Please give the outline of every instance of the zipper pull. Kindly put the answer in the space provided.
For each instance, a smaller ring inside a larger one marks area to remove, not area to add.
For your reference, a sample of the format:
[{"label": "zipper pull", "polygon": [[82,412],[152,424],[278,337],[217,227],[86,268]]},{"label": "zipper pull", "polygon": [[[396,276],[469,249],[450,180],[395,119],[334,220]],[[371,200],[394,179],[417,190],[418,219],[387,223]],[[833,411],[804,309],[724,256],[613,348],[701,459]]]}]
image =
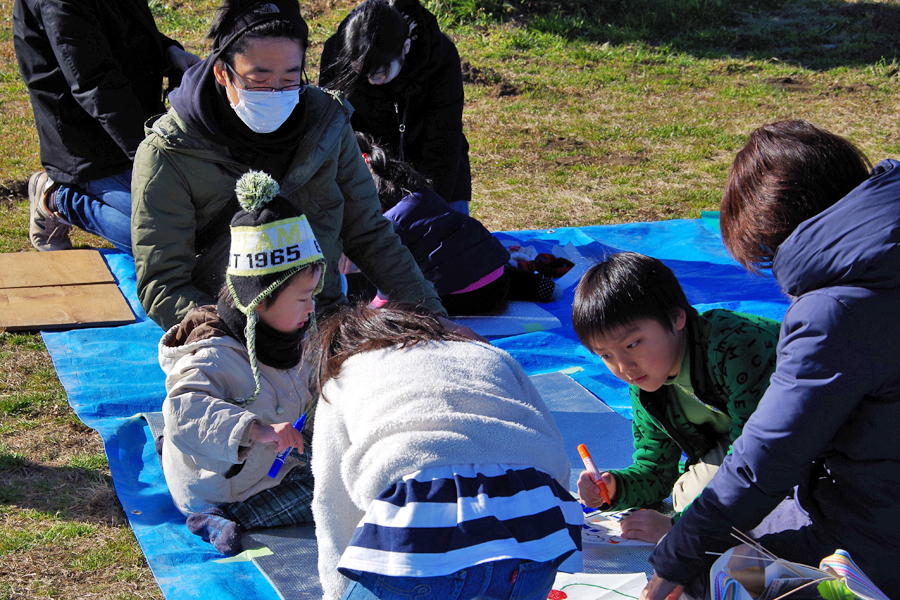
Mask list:
[{"label": "zipper pull", "polygon": [[398,124],[398,128],[400,133],[404,133],[406,129],[405,122],[401,122],[399,111],[398,102],[395,101],[393,104],[395,109],[395,114],[397,118]]}]

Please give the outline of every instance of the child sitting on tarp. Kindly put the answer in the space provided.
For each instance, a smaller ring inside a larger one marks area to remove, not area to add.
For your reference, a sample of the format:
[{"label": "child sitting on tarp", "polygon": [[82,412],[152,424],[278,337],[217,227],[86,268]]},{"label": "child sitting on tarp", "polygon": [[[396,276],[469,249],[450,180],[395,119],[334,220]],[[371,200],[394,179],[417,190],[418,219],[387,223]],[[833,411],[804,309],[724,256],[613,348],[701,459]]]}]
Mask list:
[{"label": "child sitting on tarp", "polygon": [[159,345],[159,361],[166,374],[167,396],[163,405],[165,428],[162,456],[164,475],[177,508],[187,516],[187,527],[225,555],[242,551],[240,530],[312,522],[311,507],[313,482],[307,457],[288,456],[274,478],[268,474],[278,454],[293,447],[304,453],[304,439],[292,424],[312,406],[301,359],[303,338],[313,319],[314,295],[320,290],[325,261],[305,216],[301,215],[279,195],[278,185],[268,174],[250,171],[238,181],[236,191],[242,209],[232,218],[230,260],[217,305],[191,309],[182,322],[166,332]]},{"label": "child sitting on tarp", "polygon": [[317,407],[312,464],[316,482],[314,502],[319,571],[325,599],[415,598],[421,600],[492,598],[547,599],[559,565],[581,546],[583,513],[567,489],[570,468],[562,437],[547,407],[519,364],[504,351],[447,330],[436,317],[416,309],[389,303],[378,309],[361,306],[346,309],[322,324],[315,350],[320,362],[317,379],[321,397]]},{"label": "child sitting on tarp", "polygon": [[[432,283],[448,313],[452,315],[463,315],[490,312],[507,300],[547,302],[557,299],[563,291],[552,279],[534,269],[523,270],[509,264],[510,253],[478,220],[451,208],[449,204],[431,189],[430,183],[409,164],[392,158],[383,147],[375,143],[371,136],[357,132],[357,140],[376,183],[383,213],[392,223],[403,244],[410,250],[426,279]],[[379,293],[375,305],[385,302]],[[566,259],[556,259],[560,263]]]},{"label": "child sitting on tarp", "polygon": [[[588,471],[581,472],[577,487],[584,505],[614,510],[654,505],[671,494],[676,514],[674,519],[652,510],[636,511],[622,521],[623,538],[656,542],[669,531],[677,518],[713,477],[768,386],[776,364],[779,322],[718,308],[699,314],[688,302],[674,273],[658,259],[630,252],[615,254],[588,270],[576,289],[573,307],[573,328],[584,346],[600,357],[614,375],[629,384],[633,412],[634,464],[626,469],[601,473],[601,480],[611,501],[608,506]],[[683,470],[679,463],[683,452],[689,458]]]}]

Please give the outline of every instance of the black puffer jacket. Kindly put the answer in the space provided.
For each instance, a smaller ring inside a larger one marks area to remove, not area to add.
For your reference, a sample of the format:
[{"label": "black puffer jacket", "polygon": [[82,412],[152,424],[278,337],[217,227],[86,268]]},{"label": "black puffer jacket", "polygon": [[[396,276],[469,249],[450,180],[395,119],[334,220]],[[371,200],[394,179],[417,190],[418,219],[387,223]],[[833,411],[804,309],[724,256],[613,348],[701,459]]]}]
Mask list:
[{"label": "black puffer jacket", "polygon": [[[435,17],[415,0],[396,0],[393,6],[416,25],[411,34],[412,43],[404,66],[397,78],[385,85],[371,85],[364,76],[348,97],[355,110],[352,121],[355,130],[370,134],[395,155],[408,162],[433,182],[434,191],[449,202],[471,199],[471,177],[468,154],[468,143],[463,133],[462,117],[464,98],[460,60],[456,47],[450,39],[440,31]],[[340,24],[337,32],[326,41],[322,56],[319,85],[328,88],[338,75],[334,66],[340,51],[347,19]],[[405,123],[405,133],[399,131]]]},{"label": "black puffer jacket", "polygon": [[76,184],[106,177],[130,169],[136,149],[144,137],[143,124],[149,117],[164,112],[162,84],[166,64],[165,49],[176,43],[159,33],[145,0],[80,0],[74,3],[55,0],[16,0],[13,13],[14,46],[22,76],[29,90],[40,142],[41,160],[50,177],[59,183]]}]

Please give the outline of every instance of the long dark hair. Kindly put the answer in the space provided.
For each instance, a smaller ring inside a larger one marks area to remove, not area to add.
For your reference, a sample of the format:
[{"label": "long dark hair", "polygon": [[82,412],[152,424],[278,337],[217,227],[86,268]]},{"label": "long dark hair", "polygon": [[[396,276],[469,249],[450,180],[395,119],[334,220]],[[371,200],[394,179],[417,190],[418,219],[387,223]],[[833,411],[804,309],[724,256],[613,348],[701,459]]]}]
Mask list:
[{"label": "long dark hair", "polygon": [[387,67],[393,62],[401,57],[404,44],[411,34],[410,23],[404,15],[394,7],[394,0],[367,0],[351,11],[345,22],[339,51],[333,64],[326,66],[336,73],[335,79],[328,85],[332,89],[341,91],[348,95],[352,94],[360,79]]},{"label": "long dark hair", "polygon": [[392,347],[405,348],[433,341],[458,341],[473,342],[469,338],[448,329],[442,324],[437,315],[417,305],[403,302],[389,302],[380,308],[370,308],[363,304],[346,306],[326,318],[319,326],[318,331],[309,345],[313,350],[311,355],[315,361],[315,381],[318,391],[329,380],[338,376],[345,361],[357,354]]},{"label": "long dark hair", "polygon": [[375,182],[383,212],[388,210],[394,206],[404,197],[416,192],[432,189],[431,181],[417,171],[408,163],[396,159],[382,146],[376,143],[371,135],[356,131],[356,138],[361,151],[364,155]]},{"label": "long dark hair", "polygon": [[801,223],[833,205],[869,177],[871,164],[862,151],[848,140],[804,121],[795,120],[778,122],[760,127],[752,132],[746,145],[735,157],[721,204],[720,226],[725,246],[734,258],[753,273],[771,267],[777,249]]}]

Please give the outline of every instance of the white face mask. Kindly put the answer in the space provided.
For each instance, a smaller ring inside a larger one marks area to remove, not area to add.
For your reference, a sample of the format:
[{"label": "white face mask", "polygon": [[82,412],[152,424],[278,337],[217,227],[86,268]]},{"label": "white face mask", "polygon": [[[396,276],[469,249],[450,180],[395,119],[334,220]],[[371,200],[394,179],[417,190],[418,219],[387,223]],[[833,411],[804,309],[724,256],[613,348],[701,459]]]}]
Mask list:
[{"label": "white face mask", "polygon": [[250,129],[257,133],[270,133],[278,129],[289,117],[299,102],[300,90],[267,92],[254,92],[235,87],[239,100],[237,105],[231,104],[237,115]]}]

